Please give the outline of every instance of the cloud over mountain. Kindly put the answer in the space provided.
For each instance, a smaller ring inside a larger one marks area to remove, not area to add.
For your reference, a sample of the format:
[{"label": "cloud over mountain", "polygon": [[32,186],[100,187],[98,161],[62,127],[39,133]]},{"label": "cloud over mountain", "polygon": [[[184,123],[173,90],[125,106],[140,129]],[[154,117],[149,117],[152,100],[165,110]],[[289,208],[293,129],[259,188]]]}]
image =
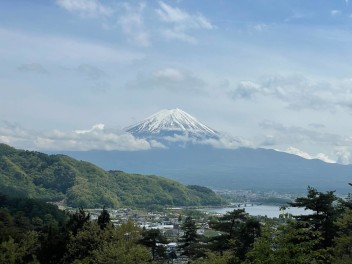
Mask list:
[{"label": "cloud over mountain", "polygon": [[103,124],[96,124],[90,129],[71,131],[70,132],[57,130],[41,132],[27,129],[18,124],[2,121],[0,124],[0,142],[23,148],[45,150],[124,150],[128,151],[145,150],[155,147],[159,148],[163,146],[155,142],[148,142],[147,140],[134,138],[131,134],[120,131],[106,129]]},{"label": "cloud over mountain", "polygon": [[[336,134],[324,132],[324,126],[319,125],[311,126],[311,129],[297,126],[286,126],[280,123],[266,120],[259,125],[263,130],[264,137],[257,139],[257,145],[262,147],[271,148],[275,146],[288,146],[286,149],[280,148],[280,150],[286,152],[304,157],[309,159],[316,158],[328,162],[336,162],[342,164],[348,164],[352,163],[351,152],[350,146],[352,145],[352,137],[348,136],[344,136]],[[316,154],[308,154],[308,152],[292,146],[298,146],[300,145],[304,148],[310,148],[310,146],[319,146],[318,150],[322,150]],[[334,142],[334,146],[330,147],[331,142]]]},{"label": "cloud over mountain", "polygon": [[318,153],[317,155],[311,155],[306,152],[303,151],[299,149],[292,147],[290,147],[285,150],[282,151],[285,152],[292,154],[297,155],[306,159],[319,159],[324,161],[328,163],[334,163],[337,162],[331,159],[326,155],[322,153]]}]

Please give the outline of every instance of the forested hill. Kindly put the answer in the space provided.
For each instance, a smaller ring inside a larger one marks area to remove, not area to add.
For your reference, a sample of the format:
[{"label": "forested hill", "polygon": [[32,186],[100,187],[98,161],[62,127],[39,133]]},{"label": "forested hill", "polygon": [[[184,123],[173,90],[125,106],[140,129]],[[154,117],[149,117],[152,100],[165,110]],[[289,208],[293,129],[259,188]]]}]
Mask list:
[{"label": "forested hill", "polygon": [[67,206],[90,208],[107,206],[115,208],[120,206],[137,207],[151,207],[164,205],[173,206],[198,205],[215,205],[220,204],[221,200],[214,192],[207,188],[199,186],[186,186],[172,180],[161,177],[130,174],[119,171],[106,171],[90,163],[76,160],[64,155],[49,155],[39,152],[19,150],[4,144],[0,144],[0,192],[11,196],[20,197],[38,198],[47,201],[63,201]]}]

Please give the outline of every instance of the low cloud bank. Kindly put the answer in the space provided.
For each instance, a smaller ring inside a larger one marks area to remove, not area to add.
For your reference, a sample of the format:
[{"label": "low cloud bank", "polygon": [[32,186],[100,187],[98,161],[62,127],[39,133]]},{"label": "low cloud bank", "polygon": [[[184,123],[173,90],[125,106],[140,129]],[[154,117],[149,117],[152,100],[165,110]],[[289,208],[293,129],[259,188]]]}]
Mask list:
[{"label": "low cloud bank", "polygon": [[77,150],[81,151],[96,150],[113,150],[128,151],[147,150],[153,147],[162,147],[154,142],[148,142],[147,140],[135,138],[133,135],[120,131],[106,129],[103,124],[96,124],[90,129],[70,131],[69,132],[65,131],[55,130],[47,132],[40,132],[23,128],[21,125],[12,123],[3,120],[0,124],[0,142],[21,148],[40,150]]},{"label": "low cloud bank", "polygon": [[[144,139],[136,138],[131,134],[123,131],[106,128],[104,124],[96,124],[88,129],[80,129],[72,131],[63,131],[59,130],[45,131],[44,132],[27,129],[18,124],[5,121],[0,121],[0,143],[4,143],[19,148],[31,150],[48,151],[83,151],[96,150],[137,151],[153,149],[165,149],[169,146],[175,143],[179,146],[186,146],[187,144],[204,145],[208,145],[220,149],[234,149],[242,147],[256,148],[261,146],[252,141],[239,137],[233,137],[226,134],[222,134],[217,138],[196,138],[186,135],[178,135],[165,137],[161,139]],[[270,148],[302,157],[306,159],[319,159],[327,163],[352,164],[352,157],[350,149],[344,146],[337,146],[327,154],[322,152],[315,154],[311,154],[306,151],[296,147],[280,148],[278,144],[273,143]]]}]

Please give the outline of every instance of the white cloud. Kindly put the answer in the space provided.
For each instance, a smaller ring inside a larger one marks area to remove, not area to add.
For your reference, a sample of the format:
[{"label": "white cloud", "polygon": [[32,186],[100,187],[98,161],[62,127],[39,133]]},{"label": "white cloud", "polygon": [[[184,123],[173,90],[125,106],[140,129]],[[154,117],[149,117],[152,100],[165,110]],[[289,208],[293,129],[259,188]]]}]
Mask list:
[{"label": "white cloud", "polygon": [[166,141],[176,143],[176,142],[187,143],[192,141],[193,140],[186,135],[179,135],[175,134],[174,136],[167,136],[164,138]]},{"label": "white cloud", "polygon": [[249,99],[255,96],[256,94],[261,92],[261,86],[258,84],[254,82],[250,81],[241,81],[238,85],[236,89],[234,91],[232,95],[234,99],[238,98]]},{"label": "white cloud", "polygon": [[184,76],[179,70],[172,68],[164,68],[166,69],[162,69],[155,72],[154,75],[157,78],[163,78],[172,80],[176,81],[180,81],[184,80]]},{"label": "white cloud", "polygon": [[261,32],[267,30],[269,26],[267,24],[261,23],[257,23],[259,24],[252,25],[250,28],[250,30],[255,30],[253,31]]},{"label": "white cloud", "polygon": [[[319,159],[331,163],[333,162],[341,164],[352,164],[352,159],[351,152],[352,140],[352,136],[345,136],[332,133],[324,132],[326,130],[324,126],[318,125],[310,126],[307,128],[296,126],[288,126],[272,121],[265,121],[260,124],[261,131],[265,136],[261,136],[256,139],[256,145],[260,147],[279,149],[281,151],[301,156],[307,159]],[[302,151],[302,149],[309,150],[307,151]],[[313,152],[318,154],[309,154]]]},{"label": "white cloud", "polygon": [[214,27],[203,15],[198,13],[199,14],[192,15],[178,8],[171,7],[171,6],[164,3],[165,2],[160,1],[159,3],[160,9],[156,10],[161,19],[166,22],[173,23],[177,26],[176,27],[185,29],[188,28],[194,28],[213,29]]},{"label": "white cloud", "polygon": [[176,143],[180,142],[185,144],[190,143],[198,145],[209,145],[215,148],[222,149],[236,149],[242,147],[253,147],[253,146],[252,142],[243,138],[237,137],[233,137],[226,134],[222,134],[218,137],[220,138],[197,139],[192,138],[187,135],[177,135],[165,137],[165,141],[166,140],[170,142]]},{"label": "white cloud", "polygon": [[[291,154],[292,154],[302,157],[306,159],[313,159],[313,157],[307,153],[297,148],[292,147],[288,147],[290,148],[287,148],[284,152]],[[280,151],[279,149],[278,151]]]},{"label": "white cloud", "polygon": [[155,140],[150,140],[149,142],[152,148],[155,148],[166,149],[167,147],[161,143]]},{"label": "white cloud", "polygon": [[[68,11],[86,17],[97,17],[101,18],[99,21],[104,30],[115,30],[119,26],[130,42],[137,45],[146,47],[151,45],[150,36],[145,28],[144,21],[144,11],[146,7],[146,3],[139,3],[138,5],[134,5],[127,2],[118,3],[113,6],[104,5],[98,0],[57,0],[57,4]],[[116,23],[116,15],[117,17],[117,26]]]},{"label": "white cloud", "polygon": [[0,136],[0,142],[6,144],[11,145],[12,141],[10,140],[12,139],[6,136]]},{"label": "white cloud", "polygon": [[146,6],[145,4],[140,4],[136,7],[133,7],[127,3],[123,5],[125,11],[123,15],[118,18],[118,22],[123,31],[130,39],[134,43],[141,46],[150,46],[151,44],[150,37],[148,33],[145,28],[144,23],[143,13]]},{"label": "white cloud", "polygon": [[189,19],[189,15],[185,12],[178,8],[174,8],[168,5],[161,1],[160,0],[159,5],[161,9],[158,9],[156,10],[159,15],[164,21],[169,22],[180,23],[185,21]]},{"label": "white cloud", "polygon": [[352,144],[352,139],[343,136],[330,133],[321,132],[316,129],[308,129],[303,127],[297,126],[286,126],[280,123],[272,121],[266,120],[259,124],[260,128],[269,131],[270,135],[274,140],[274,144],[280,145],[290,143],[295,145],[300,143],[307,142],[313,143],[319,145],[330,145],[333,141],[335,145],[342,146]]},{"label": "white cloud", "polygon": [[316,155],[311,155],[306,152],[303,151],[297,148],[293,147],[290,147],[283,151],[284,152],[295,155],[299,156],[306,159],[318,159],[328,163],[336,163],[336,161],[335,161],[327,156],[327,155],[323,153],[319,153]]},{"label": "white cloud", "polygon": [[94,17],[99,16],[108,16],[112,15],[113,11],[110,7],[106,6],[99,2],[99,0],[57,0],[56,3],[61,7],[72,13],[78,13],[79,15],[86,16]]},{"label": "white cloud", "polygon": [[237,137],[233,137],[226,135],[221,135],[219,139],[209,139],[200,141],[199,144],[204,144],[213,146],[214,148],[225,149],[236,149],[242,147],[250,147],[250,148],[254,147],[253,143],[250,141],[243,138]]},{"label": "white cloud", "polygon": [[204,89],[206,84],[203,80],[196,76],[191,72],[184,70],[177,69],[173,68],[163,68],[153,72],[148,76],[140,76],[136,79],[127,83],[127,88],[142,89],[154,89],[175,92],[177,93],[186,91],[199,94],[203,94],[205,93]]},{"label": "white cloud", "polygon": [[292,15],[287,18],[283,21],[288,22],[289,22],[297,20],[305,19],[310,18],[314,16],[314,14],[313,12],[309,12],[305,11],[304,12],[301,10],[297,11],[299,10],[293,10]]},{"label": "white cloud", "polygon": [[152,148],[163,148],[162,144],[158,144],[157,142],[149,142],[145,140],[136,138],[131,135],[132,134],[106,129],[103,124],[95,124],[92,128],[84,130],[78,130],[71,132],[57,130],[46,132],[42,132],[25,129],[19,125],[4,121],[0,122],[0,142],[6,143],[16,147],[38,150],[82,150],[80,151],[100,149],[101,150],[122,150],[127,151],[146,150]]},{"label": "white cloud", "polygon": [[[36,150],[74,150],[78,151],[99,150],[113,150],[128,151],[147,150],[153,148],[159,148],[163,149],[168,148],[163,144],[155,140],[148,141],[143,139],[136,138],[129,133],[107,129],[104,124],[99,123],[94,125],[88,129],[83,129],[72,131],[65,131],[55,130],[47,132],[41,132],[26,129],[19,125],[4,121],[0,122],[0,142],[8,144],[13,146],[18,147]],[[252,147],[252,143],[244,139],[231,137],[227,135],[223,135],[218,139],[193,139],[186,135],[176,135],[174,136],[165,137],[165,141],[176,143],[189,143],[206,145],[210,145],[216,148],[233,149],[240,147]]]},{"label": "white cloud", "polygon": [[101,124],[98,124],[94,125],[91,129],[85,130],[75,130],[74,132],[78,134],[84,134],[91,133],[95,131],[103,131],[105,127],[105,125],[100,123]]},{"label": "white cloud", "polygon": [[327,155],[323,153],[319,153],[313,158],[318,159],[319,159],[327,163],[336,163],[336,161],[332,159]]},{"label": "white cloud", "polygon": [[[106,128],[104,124],[97,124],[88,129],[84,129],[72,131],[64,131],[56,130],[45,132],[37,131],[26,129],[18,124],[5,121],[0,121],[0,142],[21,148],[36,150],[55,150],[59,151],[70,150],[86,151],[91,150],[109,150],[130,151],[147,150],[153,148],[167,148],[165,145],[155,140],[147,140],[135,138],[131,134]],[[306,159],[319,159],[325,162],[331,163],[352,164],[352,155],[351,151],[352,137],[348,139],[343,140],[336,137],[334,143],[338,145],[330,155],[322,152],[313,155],[296,147],[291,146],[283,150],[280,148],[275,148],[280,151],[300,156]],[[168,142],[181,143],[187,144],[187,143],[208,145],[222,149],[235,149],[241,147],[257,147],[254,143],[246,139],[239,137],[233,137],[223,134],[217,139],[192,139],[185,135],[177,135],[165,138]],[[308,136],[297,133],[297,131],[305,131],[297,128],[290,132],[282,126],[279,130],[284,130],[283,133],[289,139],[286,143],[295,143],[294,136],[298,142],[315,139],[316,143],[326,144],[325,140],[333,140],[316,133],[310,132]],[[285,145],[283,141],[282,135],[276,134],[271,137],[274,141],[273,146]]]},{"label": "white cloud", "polygon": [[338,147],[335,149],[335,153],[337,157],[337,162],[341,164],[352,164],[352,154],[351,147],[344,146],[346,147]]},{"label": "white cloud", "polygon": [[341,15],[341,11],[339,10],[331,10],[330,14],[331,12],[331,16],[334,16],[332,17],[337,16]]},{"label": "white cloud", "polygon": [[[117,47],[113,47],[96,42],[81,41],[77,39],[50,35],[39,35],[24,33],[20,31],[16,31],[5,29],[0,27],[0,39],[2,40],[0,43],[0,56],[6,58],[10,58],[15,61],[20,60],[41,61],[63,65],[75,65],[84,63],[92,65],[99,63],[105,63],[128,62],[143,59],[144,55],[140,53],[132,52]],[[24,64],[30,67],[33,69],[33,64]],[[35,64],[34,66],[38,68]]]},{"label": "white cloud", "polygon": [[186,33],[182,31],[178,31],[171,29],[166,29],[161,32],[163,36],[167,39],[172,40],[178,40],[186,42],[192,44],[196,44],[197,42],[196,38],[192,37],[191,35],[187,34]]},{"label": "white cloud", "polygon": [[255,81],[248,80],[239,82],[236,88],[232,90],[231,95],[234,100],[245,99],[247,100],[261,97],[262,96],[274,98],[286,103],[288,108],[298,110],[306,109],[335,111],[334,110],[338,107],[349,110],[352,110],[351,100],[352,96],[351,80],[347,79],[332,81],[315,81],[304,76],[300,75],[275,75],[271,76],[268,76]]},{"label": "white cloud", "polygon": [[209,20],[200,13],[194,14],[190,14],[185,11],[180,9],[176,7],[173,7],[159,0],[159,7],[156,11],[162,21],[171,25],[173,27],[162,30],[163,35],[168,39],[174,39],[183,41],[194,44],[196,43],[196,39],[188,31],[201,29],[210,30],[216,28]]},{"label": "white cloud", "polygon": [[[112,5],[102,4],[105,2],[98,0],[56,0],[57,5],[72,13],[85,17],[92,17],[97,18],[103,29],[108,30],[114,30],[118,26],[127,38],[129,42],[139,46],[148,47],[152,45],[151,36],[152,29],[145,24],[144,14],[148,7],[144,2],[136,4],[125,1]],[[178,40],[194,44],[198,43],[192,31],[197,30],[213,30],[215,27],[205,16],[200,13],[191,14],[179,8],[169,5],[162,1],[158,1],[158,7],[155,12],[160,21],[154,21],[155,16],[150,16],[148,19],[154,23],[162,21],[165,26],[157,30],[167,39],[170,40]]]}]

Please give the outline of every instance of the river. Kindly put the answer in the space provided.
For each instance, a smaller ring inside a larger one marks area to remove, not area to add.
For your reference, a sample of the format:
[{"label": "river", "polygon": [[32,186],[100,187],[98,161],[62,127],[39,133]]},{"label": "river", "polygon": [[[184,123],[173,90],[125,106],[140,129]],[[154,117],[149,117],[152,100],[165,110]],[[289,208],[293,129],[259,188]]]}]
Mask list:
[{"label": "river", "polygon": [[[280,211],[280,206],[268,205],[252,205],[254,206],[238,207],[230,207],[214,208],[210,208],[202,209],[202,211],[224,214],[227,212],[232,211],[235,209],[245,209],[246,212],[253,216],[266,216],[270,218],[279,217],[280,214],[282,214],[282,211]],[[308,210],[306,210],[303,208],[290,207],[286,209],[285,213],[289,213],[293,215],[304,215],[312,213],[312,211]]]}]

